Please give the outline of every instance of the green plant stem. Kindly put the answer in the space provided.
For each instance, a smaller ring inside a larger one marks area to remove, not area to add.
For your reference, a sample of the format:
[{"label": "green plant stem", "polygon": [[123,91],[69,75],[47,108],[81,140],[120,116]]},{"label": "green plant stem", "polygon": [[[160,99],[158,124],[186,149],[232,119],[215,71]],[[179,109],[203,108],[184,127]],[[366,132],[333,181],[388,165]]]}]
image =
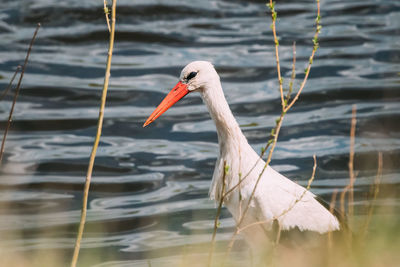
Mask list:
[{"label": "green plant stem", "polygon": [[70,267],[74,267],[76,266],[79,254],[81,241],[83,234],[86,218],[88,197],[93,168],[98,145],[100,140],[103,122],[105,105],[106,101],[108,87],[110,74],[111,64],[114,42],[115,33],[116,11],[116,6],[117,0],[113,0],[112,4],[111,21],[111,28],[109,40],[109,45],[108,52],[105,75],[103,87],[101,100],[101,104],[99,112],[97,131],[92,150],[90,157],[86,178],[85,183],[83,194],[81,215],[79,227],[75,244],[74,251]]},{"label": "green plant stem", "polygon": [[285,107],[284,97],[283,90],[283,84],[281,74],[280,65],[279,54],[279,50],[278,48],[279,44],[276,31],[276,22],[277,14],[275,10],[274,5],[275,5],[272,0],[268,1],[270,2],[269,6],[271,10],[272,26],[272,30],[274,39],[275,49],[275,55],[277,67],[277,73],[278,77],[280,94],[281,100],[282,109],[286,108]]},{"label": "green plant stem", "polygon": [[284,112],[287,112],[295,103],[298,99],[301,93],[304,88],[308,78],[315,54],[319,47],[318,40],[319,34],[321,29],[320,20],[321,20],[320,13],[320,2],[321,1],[317,0],[317,13],[316,26],[316,30],[313,38],[313,42],[314,44],[312,52],[309,58],[309,60],[308,65],[306,69],[305,76],[297,93],[293,99],[287,106],[283,108]]}]

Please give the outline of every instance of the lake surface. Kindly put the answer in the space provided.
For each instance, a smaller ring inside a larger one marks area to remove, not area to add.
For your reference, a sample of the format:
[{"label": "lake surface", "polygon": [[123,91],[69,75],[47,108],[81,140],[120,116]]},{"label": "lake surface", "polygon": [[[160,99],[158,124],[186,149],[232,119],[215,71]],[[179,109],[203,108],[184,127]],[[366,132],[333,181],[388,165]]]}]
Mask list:
[{"label": "lake surface", "polygon": [[[116,38],[102,139],[98,151],[90,190],[88,220],[82,245],[80,263],[85,266],[147,266],[149,258],[154,265],[179,259],[186,248],[204,244],[210,240],[215,209],[215,204],[208,199],[208,190],[218,150],[216,130],[199,96],[194,94],[188,96],[147,128],[141,128],[144,121],[177,81],[182,67],[194,60],[212,61],[220,75],[228,102],[251,145],[259,152],[279,114],[280,104],[270,20],[264,1],[120,0],[118,0]],[[70,261],[80,214],[82,192],[89,156],[95,133],[108,44],[108,35],[101,1],[2,0],[0,4],[0,89],[4,90],[17,66],[22,63],[37,22],[42,23],[25,75],[7,141],[0,179],[0,255],[17,255],[20,263],[42,266],[56,254],[61,267]],[[358,174],[355,205],[362,206],[366,204],[365,194],[375,178],[378,152],[383,152],[384,173],[378,205],[396,208],[400,206],[400,19],[400,2],[364,0],[360,1],[321,1],[322,30],[319,49],[306,87],[298,102],[285,118],[279,141],[271,165],[293,180],[305,185],[312,171],[312,155],[317,154],[318,167],[312,191],[328,201],[335,189],[341,190],[348,182],[349,135],[352,105],[357,104],[357,130],[355,167]],[[316,15],[316,1],[278,1],[277,5],[282,73],[287,85],[291,72],[293,40],[297,45],[297,76],[295,89],[299,87],[312,47],[313,26]],[[233,220],[224,209],[218,241],[229,240],[233,228]],[[0,103],[1,129],[5,128],[12,98],[11,93]]]}]

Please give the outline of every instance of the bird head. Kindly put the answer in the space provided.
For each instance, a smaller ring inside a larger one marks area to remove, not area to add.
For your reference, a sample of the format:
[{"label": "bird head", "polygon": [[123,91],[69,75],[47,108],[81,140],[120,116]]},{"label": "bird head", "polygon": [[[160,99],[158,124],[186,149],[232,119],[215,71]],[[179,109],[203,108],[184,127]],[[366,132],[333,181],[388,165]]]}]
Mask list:
[{"label": "bird head", "polygon": [[167,110],[186,95],[191,92],[198,91],[207,90],[214,81],[219,81],[219,77],[213,66],[210,62],[204,61],[194,61],[185,66],[182,71],[180,77],[179,82],[175,86],[162,101],[153,112],[146,121],[143,126],[144,127],[151,123],[163,114]]}]

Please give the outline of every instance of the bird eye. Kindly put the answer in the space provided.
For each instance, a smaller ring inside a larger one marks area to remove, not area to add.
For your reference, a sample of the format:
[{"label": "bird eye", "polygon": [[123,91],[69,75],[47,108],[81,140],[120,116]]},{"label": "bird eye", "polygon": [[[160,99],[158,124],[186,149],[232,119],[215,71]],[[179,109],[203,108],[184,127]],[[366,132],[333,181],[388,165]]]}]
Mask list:
[{"label": "bird eye", "polygon": [[187,82],[188,81],[193,78],[197,75],[197,72],[191,72],[186,78]]}]

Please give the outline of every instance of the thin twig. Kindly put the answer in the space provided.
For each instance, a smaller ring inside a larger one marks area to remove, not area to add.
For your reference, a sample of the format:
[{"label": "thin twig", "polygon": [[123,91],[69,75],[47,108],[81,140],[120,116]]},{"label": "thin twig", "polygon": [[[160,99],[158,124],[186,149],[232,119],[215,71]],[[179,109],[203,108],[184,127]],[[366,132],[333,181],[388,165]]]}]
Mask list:
[{"label": "thin twig", "polygon": [[[232,249],[235,238],[239,231],[241,225],[250,206],[250,204],[253,199],[258,185],[263,175],[271,160],[273,152],[275,148],[279,134],[282,124],[283,119],[287,111],[294,105],[302,91],[306,83],[313,61],[314,56],[319,46],[318,43],[318,36],[321,29],[320,22],[320,4],[319,0],[317,0],[317,8],[316,31],[314,35],[313,41],[314,45],[312,53],[309,59],[308,67],[307,67],[305,76],[299,90],[294,98],[290,103],[291,104],[286,105],[284,100],[283,93],[282,79],[280,75],[280,71],[278,47],[279,44],[277,40],[276,33],[276,20],[277,14],[275,10],[275,3],[270,0],[270,3],[266,6],[270,7],[273,24],[271,26],[274,36],[275,46],[276,50],[278,77],[280,84],[280,90],[282,110],[280,117],[276,120],[276,124],[275,128],[271,130],[271,135],[273,138],[268,141],[267,147],[270,146],[269,153],[263,168],[256,181],[253,189],[243,212],[237,223],[237,227],[234,233],[228,246],[228,249],[225,255],[226,258],[229,254],[230,250]],[[239,183],[243,182],[244,179],[240,179]],[[231,188],[227,193],[234,191]]]},{"label": "thin twig", "polygon": [[1,93],[0,100],[2,100],[8,92],[12,86],[14,80],[16,76],[21,69],[21,68],[20,64],[16,69],[8,85],[2,94]]},{"label": "thin twig", "polygon": [[[228,190],[224,195],[225,197],[231,193],[238,187],[242,184],[258,164],[261,159],[262,161],[262,159],[272,142],[268,142],[264,148],[263,146],[261,153],[259,157],[255,163],[252,167],[247,173],[244,177],[240,177],[239,182]],[[273,140],[273,138],[269,140]]]},{"label": "thin twig", "polygon": [[285,107],[284,97],[283,90],[283,80],[281,76],[280,64],[279,55],[279,44],[276,31],[276,23],[277,13],[275,10],[275,4],[272,0],[268,1],[270,2],[268,6],[269,7],[271,12],[272,24],[271,26],[273,34],[275,47],[275,55],[277,67],[277,72],[279,84],[280,94],[282,109],[282,111]]},{"label": "thin twig", "polygon": [[306,84],[308,78],[315,54],[318,48],[319,48],[318,38],[322,27],[320,24],[321,19],[320,14],[320,2],[321,1],[317,0],[317,11],[316,26],[316,30],[313,39],[313,49],[311,55],[309,59],[308,65],[305,72],[305,76],[298,91],[296,95],[293,99],[284,109],[286,113],[294,104],[298,99],[298,98]]},{"label": "thin twig", "polygon": [[111,33],[111,29],[109,19],[109,14],[110,12],[107,6],[107,0],[104,0],[103,3],[104,7],[104,11],[105,15],[108,28],[109,32],[110,33]]},{"label": "thin twig", "polygon": [[79,228],[75,244],[73,257],[71,263],[70,267],[75,267],[78,259],[80,248],[81,241],[83,234],[86,218],[88,197],[93,168],[98,145],[99,143],[102,129],[106,99],[109,81],[112,55],[113,51],[115,31],[116,13],[116,6],[117,0],[113,0],[112,5],[112,17],[111,30],[109,40],[109,45],[108,52],[105,75],[102,93],[101,101],[101,105],[99,110],[99,114],[96,137],[95,138],[89,162],[83,194],[81,215],[80,220]]},{"label": "thin twig", "polygon": [[[303,192],[298,199],[295,200],[293,204],[277,216],[275,216],[271,219],[266,220],[262,221],[258,221],[247,225],[241,228],[239,227],[241,223],[237,223],[237,225],[234,234],[233,234],[227,247],[227,251],[225,253],[223,264],[224,266],[225,261],[229,255],[235,241],[235,237],[241,232],[251,227],[258,225],[264,224],[268,224],[278,219],[288,213],[298,202],[302,200],[305,195],[310,189],[312,183],[314,179],[317,165],[316,159],[316,155],[313,155],[314,162],[312,174],[309,180],[306,188]],[[276,243],[279,242],[280,238],[280,232],[279,232],[275,241]],[[278,231],[281,231],[280,227]]]},{"label": "thin twig", "polygon": [[17,86],[15,90],[15,92],[12,105],[10,111],[6,128],[4,132],[1,146],[0,151],[0,165],[2,164],[2,160],[4,152],[6,138],[11,124],[12,118],[13,113],[17,99],[20,89],[22,81],[25,71],[33,45],[37,35],[38,31],[42,24],[38,23],[30,43],[21,72]]},{"label": "thin twig", "polygon": [[291,95],[293,91],[293,86],[296,75],[296,42],[293,42],[293,58],[292,69],[292,73],[291,78],[289,84],[289,89],[285,99],[287,103],[290,99]]},{"label": "thin twig", "polygon": [[[238,183],[227,191],[226,194],[227,195],[234,191],[237,187],[239,187],[241,183],[245,180],[258,164],[261,159],[262,161],[262,159],[272,142],[271,142],[274,138],[274,134],[276,130],[275,128],[274,128],[270,135],[269,140],[265,146],[261,148],[261,153],[259,157],[255,163],[250,169],[244,177],[238,177],[240,178]],[[293,45],[293,55],[292,72],[291,79],[289,85],[289,90],[284,101],[284,104],[288,104],[287,103],[290,99],[291,94],[293,90],[294,78],[295,80],[296,74],[295,68],[296,62],[296,42],[294,42]],[[283,96],[283,86],[281,92],[282,92],[281,96]],[[279,61],[278,59],[278,63],[279,65]]]},{"label": "thin twig", "polygon": [[[297,100],[306,83],[311,66],[312,65],[314,56],[318,48],[318,36],[320,32],[321,28],[320,21],[320,5],[319,0],[317,0],[317,8],[318,10],[316,22],[316,32],[313,39],[314,45],[312,54],[310,57],[306,75],[296,96],[289,105],[285,107],[285,103],[290,99],[290,95],[288,92],[287,98],[281,102],[284,116],[288,110],[292,107]],[[262,158],[269,147],[274,141],[274,136],[277,135],[277,125],[271,132],[271,137],[265,147],[262,148],[260,157],[247,174],[234,186],[227,191],[226,195],[230,194],[233,191],[245,180],[257,165]],[[272,29],[275,33],[274,37],[275,43],[277,42],[276,37],[276,27],[274,20],[276,20],[277,13],[275,11],[274,7],[275,3],[270,0],[269,8],[270,6],[273,22]],[[294,42],[293,47],[293,60],[292,69],[291,84],[290,89],[292,86],[295,78],[296,50],[296,46]],[[281,98],[283,95],[283,88],[280,83],[280,92]],[[279,60],[278,58],[277,63],[278,74],[280,74]],[[279,53],[276,53],[276,56],[279,57]],[[290,93],[293,90],[289,90]],[[281,118],[277,119],[280,120]],[[278,78],[280,80],[282,79]]]},{"label": "thin twig", "polygon": [[271,148],[269,151],[268,157],[266,162],[261,172],[258,177],[254,186],[251,194],[244,210],[236,225],[236,229],[231,238],[230,242],[229,242],[227,250],[224,257],[224,262],[229,255],[234,243],[236,235],[239,233],[240,229],[240,225],[241,225],[250,206],[250,204],[253,198],[258,185],[265,170],[270,162],[272,157],[272,153],[274,150],[279,133],[282,124],[282,120],[284,115],[283,112],[278,120],[277,119],[276,133],[273,140]]},{"label": "thin twig", "polygon": [[214,226],[213,234],[212,236],[208,259],[208,264],[207,266],[211,267],[213,252],[215,244],[215,239],[219,223],[219,219],[221,212],[225,194],[224,193],[226,185],[226,176],[228,172],[228,168],[229,168],[226,163],[226,161],[224,161],[223,170],[222,180],[223,182],[221,190],[220,198],[216,216],[215,215]]},{"label": "thin twig", "polygon": [[250,206],[250,204],[253,198],[258,185],[262,177],[262,176],[270,162],[272,158],[272,154],[275,148],[281,127],[284,115],[283,112],[280,117],[277,121],[277,124],[276,131],[272,145],[269,151],[268,157],[265,164],[263,169],[259,175],[257,179],[253,189],[246,206],[240,219],[238,223],[238,227],[242,223],[248,210]]},{"label": "thin twig", "polygon": [[[240,177],[239,182],[234,186],[229,189],[226,193],[226,195],[230,194],[232,192],[245,180],[258,164],[261,159],[262,161],[262,159],[272,142],[269,141],[261,150],[261,153],[259,157],[255,163],[250,169],[244,177]],[[293,55],[292,72],[291,79],[289,85],[289,90],[287,94],[285,100],[285,104],[289,101],[291,93],[292,93],[293,89],[294,80],[296,76],[295,68],[296,62],[296,42],[294,42],[293,45]],[[273,140],[273,131],[270,136],[269,140]],[[274,131],[276,130],[275,128]]]},{"label": "thin twig", "polygon": [[295,200],[292,205],[291,205],[285,210],[280,214],[278,216],[274,216],[273,218],[268,220],[255,222],[247,225],[242,228],[240,228],[238,232],[240,233],[242,231],[253,226],[263,224],[270,223],[274,221],[275,220],[277,220],[289,212],[294,208],[296,204],[302,200],[311,187],[311,185],[315,177],[316,168],[317,166],[316,155],[313,155],[314,163],[311,177],[309,178],[308,183],[306,188],[300,196],[300,197]]}]

